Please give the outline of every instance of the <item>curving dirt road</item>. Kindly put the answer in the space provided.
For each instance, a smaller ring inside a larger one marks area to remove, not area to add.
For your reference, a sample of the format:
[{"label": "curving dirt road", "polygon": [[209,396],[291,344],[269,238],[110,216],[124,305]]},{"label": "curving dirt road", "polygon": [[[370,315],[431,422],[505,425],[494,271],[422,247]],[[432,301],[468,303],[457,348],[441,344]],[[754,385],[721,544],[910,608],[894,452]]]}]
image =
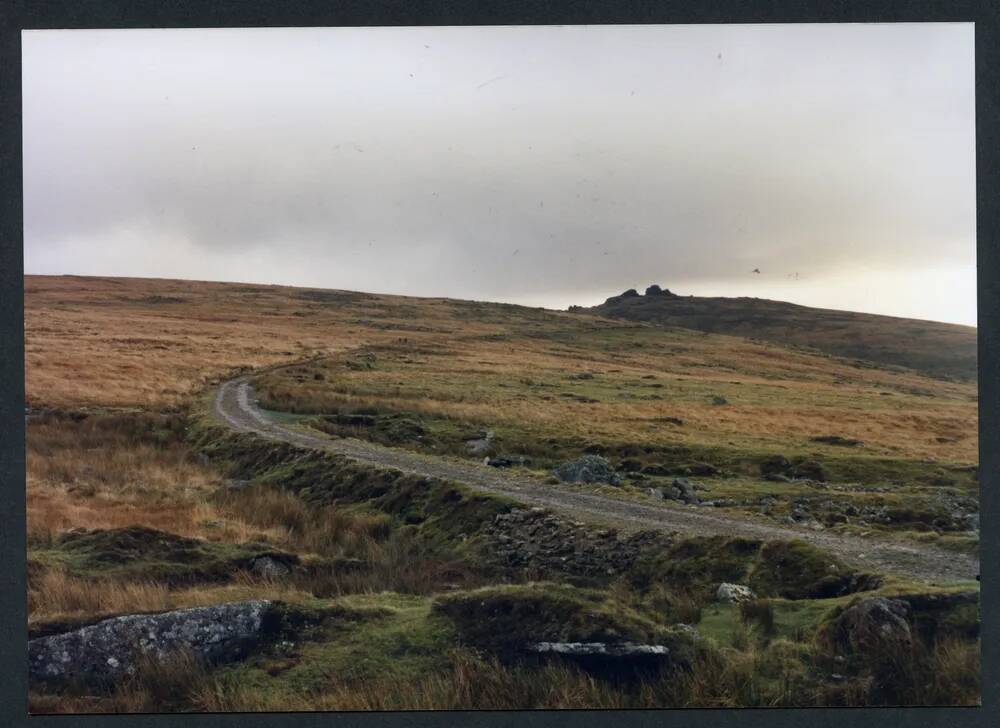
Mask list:
[{"label": "curving dirt road", "polygon": [[767,539],[799,538],[837,555],[846,561],[874,571],[895,573],[931,582],[942,583],[973,580],[979,572],[979,560],[975,557],[925,546],[910,545],[780,525],[750,517],[736,517],[694,506],[682,506],[671,503],[647,504],[588,490],[585,486],[551,485],[530,477],[518,476],[483,465],[414,453],[355,439],[335,439],[309,434],[271,421],[254,403],[251,385],[245,376],[224,383],[218,388],[214,401],[214,414],[234,429],[312,449],[324,450],[375,466],[386,467],[417,475],[455,481],[475,489],[509,497],[527,505],[547,507],[574,519],[610,525],[623,530],[659,529],[697,535],[723,535]]}]

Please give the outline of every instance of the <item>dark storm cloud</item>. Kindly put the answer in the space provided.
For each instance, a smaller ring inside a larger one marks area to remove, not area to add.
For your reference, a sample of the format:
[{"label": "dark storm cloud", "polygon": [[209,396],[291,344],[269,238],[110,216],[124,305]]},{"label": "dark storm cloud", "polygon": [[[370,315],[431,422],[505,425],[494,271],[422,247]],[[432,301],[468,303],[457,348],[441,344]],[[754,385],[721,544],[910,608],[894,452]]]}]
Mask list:
[{"label": "dark storm cloud", "polygon": [[[974,296],[948,289],[974,266],[974,111],[971,25],[332,29],[209,31],[43,31],[24,37],[25,257],[27,271],[253,280],[427,295],[447,295],[561,305],[592,302],[621,289],[657,281],[686,292],[762,295],[974,323]],[[882,281],[884,296],[871,298],[872,281]],[[925,279],[943,282],[929,293]]]}]

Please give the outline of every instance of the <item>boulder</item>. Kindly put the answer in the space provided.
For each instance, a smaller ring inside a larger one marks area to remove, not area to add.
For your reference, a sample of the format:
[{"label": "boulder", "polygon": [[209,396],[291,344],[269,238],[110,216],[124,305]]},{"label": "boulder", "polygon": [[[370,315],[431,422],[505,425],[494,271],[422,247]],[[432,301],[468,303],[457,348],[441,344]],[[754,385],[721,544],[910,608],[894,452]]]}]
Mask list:
[{"label": "boulder", "polygon": [[882,597],[866,597],[855,602],[844,610],[836,619],[834,626],[836,642],[840,648],[856,653],[871,653],[908,648],[912,642],[912,635],[909,622],[910,607],[905,600]]},{"label": "boulder", "polygon": [[678,630],[673,630],[675,634],[671,636],[670,645],[623,642],[537,642],[527,644],[525,652],[542,659],[571,663],[576,667],[604,680],[632,682],[638,679],[655,679],[655,675],[681,668],[689,667],[700,642],[697,636]]},{"label": "boulder", "polygon": [[31,680],[54,681],[77,679],[89,681],[105,681],[135,673],[137,660],[145,654],[161,660],[175,652],[186,651],[203,660],[221,662],[240,658],[261,640],[264,620],[273,603],[265,600],[254,600],[152,614],[125,615],[108,619],[69,632],[28,640],[29,673]]},{"label": "boulder", "polygon": [[724,603],[739,603],[752,600],[757,597],[754,593],[748,586],[729,583],[721,583],[717,589],[715,597],[716,601]]},{"label": "boulder", "polygon": [[598,455],[587,455],[575,460],[566,462],[553,469],[552,474],[562,482],[577,483],[592,483],[599,482],[614,485],[620,485],[620,478],[611,466],[608,460]]},{"label": "boulder", "polygon": [[654,296],[662,294],[663,292],[660,286],[656,284],[653,284],[645,289],[645,295],[650,296]]},{"label": "boulder", "polygon": [[675,478],[669,488],[665,492],[665,496],[686,503],[696,503],[700,502],[700,498],[696,495],[697,485],[685,478]]},{"label": "boulder", "polygon": [[288,576],[291,572],[290,566],[282,561],[270,555],[264,555],[253,560],[251,567],[251,572],[265,579],[276,579]]},{"label": "boulder", "polygon": [[718,395],[713,395],[711,399],[711,403],[718,406],[721,405],[727,405],[728,401],[725,397]]},{"label": "boulder", "polygon": [[612,657],[630,657],[650,655],[669,655],[669,648],[662,645],[650,645],[630,643],[614,643],[592,642],[585,643],[575,642],[538,642],[529,646],[529,651],[537,653],[549,653],[573,656],[579,656],[598,655]]}]

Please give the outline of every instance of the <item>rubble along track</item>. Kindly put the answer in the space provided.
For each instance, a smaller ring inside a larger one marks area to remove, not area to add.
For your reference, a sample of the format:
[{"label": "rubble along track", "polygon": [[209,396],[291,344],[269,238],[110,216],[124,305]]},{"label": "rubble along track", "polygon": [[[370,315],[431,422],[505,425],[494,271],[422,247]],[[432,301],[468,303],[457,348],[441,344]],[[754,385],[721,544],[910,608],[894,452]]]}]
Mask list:
[{"label": "rubble along track", "polygon": [[533,478],[498,470],[485,465],[420,454],[351,438],[334,439],[305,433],[273,421],[256,405],[248,377],[241,377],[224,382],[217,390],[213,402],[213,414],[232,429],[303,448],[334,453],[362,463],[415,475],[453,481],[476,490],[508,497],[529,506],[546,507],[575,520],[594,522],[627,530],[653,529],[702,536],[720,535],[764,539],[799,539],[810,543],[862,569],[893,573],[929,582],[942,583],[974,580],[979,572],[979,560],[974,556],[936,548],[774,524],[751,518],[742,518],[696,507],[648,504],[591,491],[586,486],[552,485]]}]

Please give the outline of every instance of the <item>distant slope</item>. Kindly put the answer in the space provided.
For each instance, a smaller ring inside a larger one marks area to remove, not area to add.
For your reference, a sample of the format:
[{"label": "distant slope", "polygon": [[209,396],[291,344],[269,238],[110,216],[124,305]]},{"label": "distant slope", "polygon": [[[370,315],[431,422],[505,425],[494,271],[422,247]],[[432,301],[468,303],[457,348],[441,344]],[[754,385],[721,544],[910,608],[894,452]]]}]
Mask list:
[{"label": "distant slope", "polygon": [[807,346],[829,354],[865,360],[879,364],[906,367],[935,377],[974,380],[977,372],[977,341],[975,328],[950,324],[869,314],[814,308],[767,299],[678,296],[667,291],[643,295],[630,291],[623,295],[610,298],[603,304],[585,310],[592,313],[631,320],[757,339],[788,345]]}]

